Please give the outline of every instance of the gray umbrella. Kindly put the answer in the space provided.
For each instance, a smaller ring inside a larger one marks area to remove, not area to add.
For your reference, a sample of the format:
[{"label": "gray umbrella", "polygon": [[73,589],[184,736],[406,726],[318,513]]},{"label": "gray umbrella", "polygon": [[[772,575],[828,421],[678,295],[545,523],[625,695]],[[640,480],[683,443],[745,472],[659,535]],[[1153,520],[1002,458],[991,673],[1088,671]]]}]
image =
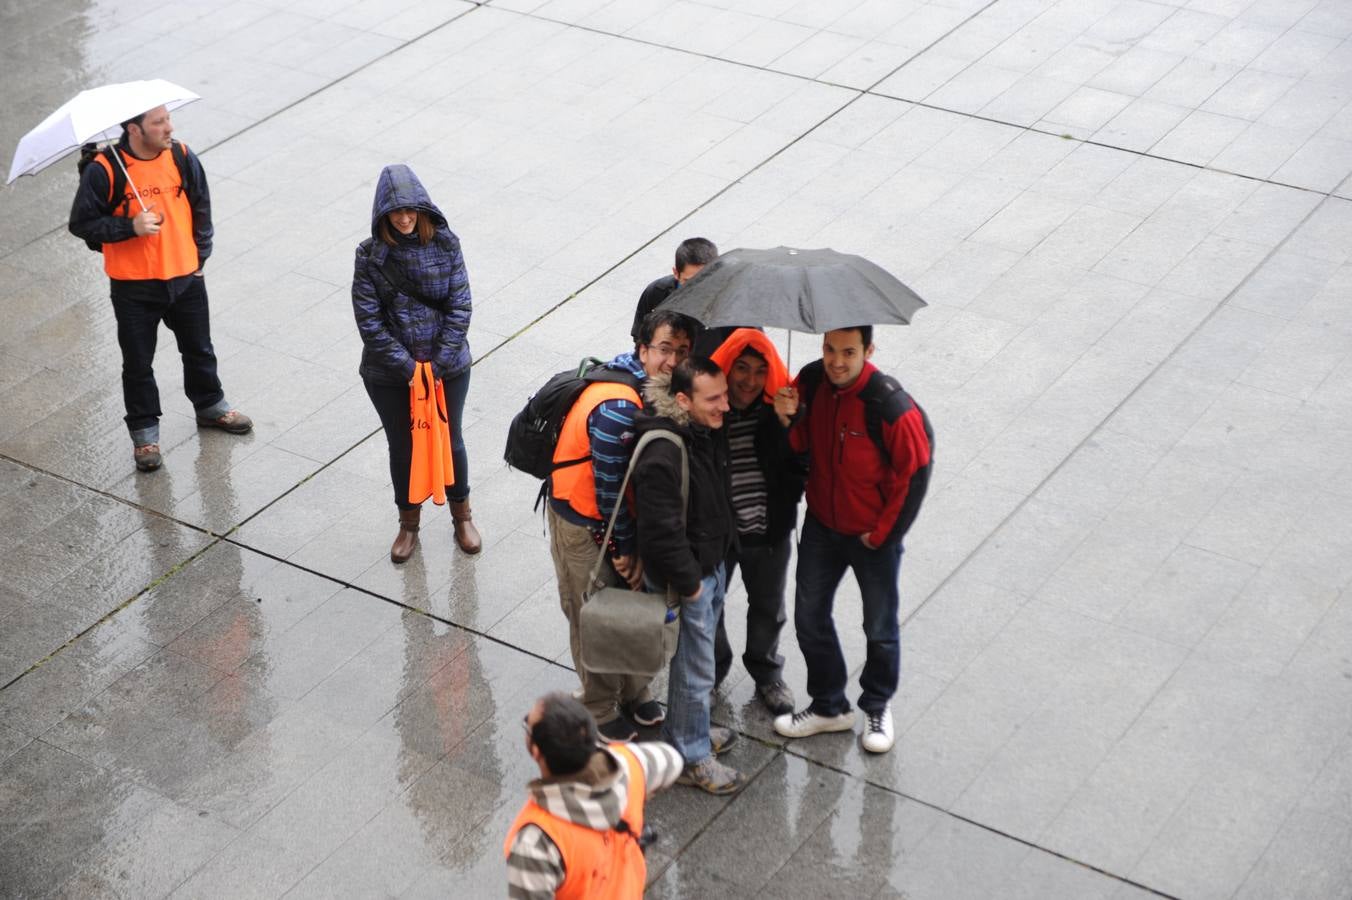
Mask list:
[{"label": "gray umbrella", "polygon": [[828,249],[795,249],[780,247],[772,249],[737,249],[724,253],[662,303],[661,307],[689,315],[708,327],[724,325],[748,325],[785,328],[819,334],[853,325],[908,324],[916,311],[927,305],[916,293],[884,269],[861,257]]}]

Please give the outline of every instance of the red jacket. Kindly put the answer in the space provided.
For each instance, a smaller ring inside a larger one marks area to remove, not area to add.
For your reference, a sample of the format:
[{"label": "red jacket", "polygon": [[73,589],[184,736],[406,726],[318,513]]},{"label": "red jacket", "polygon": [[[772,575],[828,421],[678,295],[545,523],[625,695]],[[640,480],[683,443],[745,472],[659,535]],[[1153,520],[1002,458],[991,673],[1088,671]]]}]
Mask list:
[{"label": "red jacket", "polygon": [[881,420],[882,442],[887,447],[890,460],[881,453],[867,432],[865,403],[860,394],[878,369],[869,362],[852,386],[839,391],[822,378],[810,403],[792,426],[789,439],[795,451],[809,453],[810,462],[806,493],[809,512],[828,528],[849,535],[867,535],[870,544],[877,546],[900,539],[913,521],[928,484],[931,450],[922,412],[906,392],[900,390],[887,399]]}]

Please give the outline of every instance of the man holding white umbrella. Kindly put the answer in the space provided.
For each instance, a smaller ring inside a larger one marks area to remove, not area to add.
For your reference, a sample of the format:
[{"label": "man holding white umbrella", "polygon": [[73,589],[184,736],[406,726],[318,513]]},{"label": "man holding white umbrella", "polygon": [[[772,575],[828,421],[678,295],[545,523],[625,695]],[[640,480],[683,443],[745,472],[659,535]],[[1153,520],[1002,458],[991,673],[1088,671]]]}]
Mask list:
[{"label": "man holding white umbrella", "polygon": [[[211,252],[213,231],[207,182],[200,161],[188,148],[172,139],[173,129],[169,109],[162,104],[122,122],[122,135],[115,147],[98,153],[84,169],[70,215],[69,231],[103,252],[105,270],[109,276],[123,362],[122,380],[127,423],[134,447],[136,469],[149,472],[160,467],[159,429],[160,403],[152,366],[161,320],[173,331],[184,365],[184,390],[194,407],[198,427],[214,427],[236,435],[249,432],[253,422],[227,403],[217,372],[217,362],[210,336],[208,301],[202,269]],[[113,188],[124,186],[116,197]]]}]

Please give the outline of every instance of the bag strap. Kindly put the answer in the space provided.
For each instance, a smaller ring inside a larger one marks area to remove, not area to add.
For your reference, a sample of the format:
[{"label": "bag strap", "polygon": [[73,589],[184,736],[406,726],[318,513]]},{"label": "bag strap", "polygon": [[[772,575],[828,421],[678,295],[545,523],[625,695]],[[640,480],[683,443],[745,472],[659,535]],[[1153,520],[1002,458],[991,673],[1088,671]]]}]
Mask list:
[{"label": "bag strap", "polygon": [[599,548],[597,560],[590,573],[589,584],[594,584],[599,577],[602,566],[605,560],[605,554],[629,480],[635,469],[642,450],[650,443],[659,440],[666,440],[676,445],[680,453],[681,465],[682,528],[684,528],[689,491],[689,468],[688,457],[682,440],[674,432],[663,429],[655,429],[646,432],[640,437],[633,451],[613,510]]}]

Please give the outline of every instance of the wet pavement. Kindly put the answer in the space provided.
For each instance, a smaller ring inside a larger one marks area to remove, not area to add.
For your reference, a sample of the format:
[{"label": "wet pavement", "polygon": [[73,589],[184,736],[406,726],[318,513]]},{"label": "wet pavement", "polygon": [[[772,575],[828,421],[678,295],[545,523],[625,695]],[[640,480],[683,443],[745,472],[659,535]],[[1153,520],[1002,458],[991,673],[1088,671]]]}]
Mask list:
[{"label": "wet pavement", "polygon": [[[247,438],[196,431],[168,334],[158,356],[165,468],[138,476],[121,420],[120,359],[99,261],[63,228],[75,182],[73,159],[0,192],[0,888],[4,896],[489,896],[502,894],[501,840],[533,772],[517,723],[537,694],[575,685],[533,481],[499,462],[506,422],[539,382],[581,357],[621,351],[635,299],[683,237],[701,233],[723,246],[829,246],[870,256],[931,301],[912,327],[879,329],[877,361],[925,404],[939,434],[935,482],[903,563],[903,674],[894,751],[870,758],[848,734],[784,744],[737,667],[714,712],[747,737],[729,759],[754,778],[732,801],[678,788],[652,803],[651,897],[1345,897],[1352,893],[1352,152],[1352,1],[965,0],[821,3],[564,0],[152,3],[55,0],[11,4],[0,14],[6,147],[82,86],[143,76],[176,79],[205,96],[174,119],[210,174],[218,235],[207,278],[225,390],[258,424]],[[482,556],[455,552],[446,511],[428,507],[420,553],[397,569],[386,558],[395,523],[378,423],[355,372],[360,347],[348,298],[352,248],[367,232],[375,174],[395,160],[412,163],[462,239],[476,300],[466,433]],[[851,665],[863,663],[857,592],[847,581],[837,612]],[[787,678],[801,697],[805,670],[789,634]],[[814,342],[799,334],[792,360],[805,362]]]}]

